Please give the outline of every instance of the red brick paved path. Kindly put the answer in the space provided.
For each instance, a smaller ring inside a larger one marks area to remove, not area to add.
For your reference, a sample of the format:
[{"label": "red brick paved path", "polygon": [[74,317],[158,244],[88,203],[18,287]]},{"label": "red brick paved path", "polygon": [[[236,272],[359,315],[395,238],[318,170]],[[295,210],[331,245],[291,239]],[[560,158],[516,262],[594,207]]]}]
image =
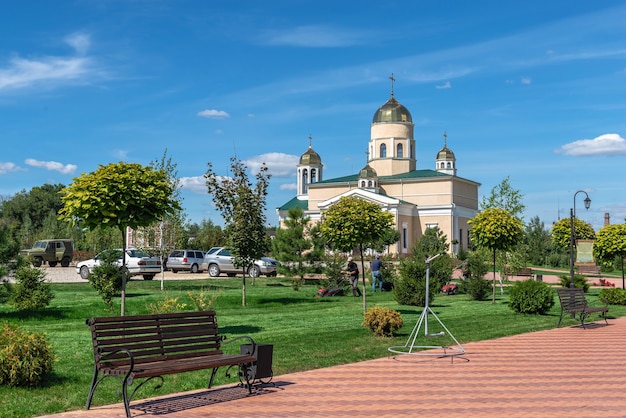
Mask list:
[{"label": "red brick paved path", "polygon": [[[256,392],[255,396],[246,396],[245,389],[226,386],[211,390],[202,390],[169,395],[149,400],[136,400],[131,403],[133,417],[193,418],[200,417],[414,417],[626,417],[626,356],[622,352],[626,346],[626,318],[610,319],[607,327],[602,320],[586,329],[573,326],[472,343],[462,344],[467,353],[452,360],[421,356],[401,355],[322,369],[274,377],[277,387],[268,386]],[[98,417],[124,417],[124,408],[118,404],[96,407],[89,411],[76,411],[54,415],[53,418]]]}]

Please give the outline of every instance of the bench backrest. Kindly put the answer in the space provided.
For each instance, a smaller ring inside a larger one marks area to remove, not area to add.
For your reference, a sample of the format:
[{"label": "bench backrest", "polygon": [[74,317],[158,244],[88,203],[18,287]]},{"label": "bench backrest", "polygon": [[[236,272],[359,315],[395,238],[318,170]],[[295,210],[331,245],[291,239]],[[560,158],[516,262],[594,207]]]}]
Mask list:
[{"label": "bench backrest", "polygon": [[581,288],[558,288],[557,291],[562,309],[566,310],[569,309],[583,309],[587,307],[587,301],[584,294],[584,290]]},{"label": "bench backrest", "polygon": [[97,368],[125,366],[129,363],[128,354],[124,352],[112,353],[123,348],[129,350],[133,353],[134,364],[138,364],[155,361],[221,354],[220,344],[222,339],[218,334],[218,329],[215,312],[210,310],[202,312],[191,312],[129,316],[105,317],[96,317],[88,319],[86,323],[91,330],[94,353]]}]

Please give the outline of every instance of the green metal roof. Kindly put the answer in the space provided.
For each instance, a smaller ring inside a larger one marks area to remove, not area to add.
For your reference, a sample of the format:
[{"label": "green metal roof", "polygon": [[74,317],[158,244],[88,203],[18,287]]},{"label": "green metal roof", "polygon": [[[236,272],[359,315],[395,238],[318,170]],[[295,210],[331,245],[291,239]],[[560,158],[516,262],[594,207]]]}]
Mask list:
[{"label": "green metal roof", "polygon": [[303,200],[299,199],[296,197],[294,197],[286,203],[279,207],[278,206],[278,210],[283,211],[287,211],[292,208],[295,207],[299,207],[304,210],[308,210],[308,200]]}]

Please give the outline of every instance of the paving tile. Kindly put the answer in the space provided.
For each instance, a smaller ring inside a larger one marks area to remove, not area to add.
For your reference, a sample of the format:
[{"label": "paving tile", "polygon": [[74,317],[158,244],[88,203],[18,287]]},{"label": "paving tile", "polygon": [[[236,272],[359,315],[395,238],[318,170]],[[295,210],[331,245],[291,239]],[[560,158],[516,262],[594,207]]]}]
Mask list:
[{"label": "paving tile", "polygon": [[[617,417],[626,417],[626,357],[620,352],[626,345],[626,318],[617,318],[583,329],[577,325],[490,340],[463,344],[466,354],[452,358],[441,358],[419,355],[388,355],[378,359],[273,377],[273,383],[260,388],[250,397],[245,389],[230,386],[173,394],[151,399],[136,400],[131,403],[133,417],[193,418],[198,417],[392,417],[406,416],[441,417]],[[47,416],[51,418],[68,418],[85,417],[111,418],[124,417],[124,409],[121,403]]]}]

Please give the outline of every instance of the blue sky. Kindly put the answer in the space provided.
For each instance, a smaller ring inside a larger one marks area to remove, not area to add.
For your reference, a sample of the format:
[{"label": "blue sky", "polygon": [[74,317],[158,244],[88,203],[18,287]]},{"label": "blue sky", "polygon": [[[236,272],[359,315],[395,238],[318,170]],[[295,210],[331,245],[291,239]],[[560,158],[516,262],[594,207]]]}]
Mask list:
[{"label": "blue sky", "polygon": [[577,190],[587,191],[593,203],[585,212],[582,192],[576,199],[577,216],[599,229],[607,211],[613,224],[625,222],[626,206],[624,176],[626,157],[626,4],[620,1],[516,2],[488,1],[315,1],[89,0],[29,1],[4,3],[0,21],[0,196],[4,198],[46,183],[70,184],[73,178],[107,164],[122,161],[147,164],[167,153],[178,166],[186,213],[193,223],[209,218],[219,225],[223,222],[206,191],[203,177],[209,161],[226,176],[230,157],[236,155],[252,169],[265,161],[273,175],[267,200],[269,224],[277,225],[276,208],[295,196],[296,164],[312,138],[313,147],[323,159],[325,179],[352,174],[364,167],[372,117],[389,96],[391,72],[395,75],[395,97],[411,111],[415,125],[418,169],[432,168],[447,131],[447,145],[455,152],[459,176],[481,183],[481,198],[506,177],[524,194],[525,221],[538,215],[547,225],[569,215]]}]

